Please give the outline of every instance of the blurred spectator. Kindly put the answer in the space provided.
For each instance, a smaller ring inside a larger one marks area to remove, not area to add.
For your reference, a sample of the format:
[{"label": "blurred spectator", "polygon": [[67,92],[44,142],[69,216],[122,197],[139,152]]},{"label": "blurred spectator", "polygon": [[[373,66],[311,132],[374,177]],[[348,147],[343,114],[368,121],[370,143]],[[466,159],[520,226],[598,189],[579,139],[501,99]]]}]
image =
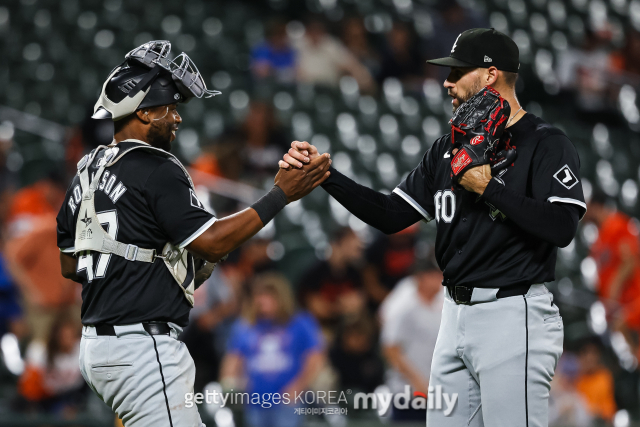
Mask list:
[{"label": "blurred spectator", "polygon": [[26,366],[19,382],[20,399],[15,403],[18,409],[24,411],[44,411],[59,414],[68,418],[72,417],[84,401],[83,392],[85,385],[78,364],[80,345],[80,329],[79,318],[72,319],[64,315],[56,318],[51,335],[46,343],[34,342],[29,345],[26,356]]},{"label": "blurred spectator", "polygon": [[345,227],[338,230],[333,236],[331,244],[331,254],[327,260],[319,261],[307,271],[303,275],[299,283],[299,296],[303,306],[309,310],[323,326],[331,341],[335,335],[336,328],[343,318],[358,318],[366,308],[366,299],[362,284],[362,277],[359,270],[363,255],[363,246],[361,241],[351,228]]},{"label": "blurred spectator", "polygon": [[13,278],[9,274],[4,254],[2,250],[3,245],[1,233],[0,235],[0,337],[9,332],[21,338],[24,333],[24,328],[21,319],[22,310],[19,304],[19,295],[18,290],[13,282]]},{"label": "blurred spectator", "polygon": [[400,232],[390,235],[379,234],[366,252],[367,264],[363,270],[364,286],[373,307],[376,308],[383,301],[399,280],[408,276],[415,259],[415,246],[419,226],[415,224]]},{"label": "blurred spectator", "polygon": [[[405,385],[410,385],[413,391],[419,391],[427,395],[429,386],[431,363],[439,329],[444,298],[444,288],[442,284],[442,273],[431,261],[421,259],[416,261],[413,275],[405,279],[391,293],[388,302],[396,307],[385,307],[388,301],[384,301],[382,310],[387,314],[383,316],[381,338],[384,354],[390,366],[387,378],[387,383],[393,393],[403,392]],[[398,410],[394,409],[392,416],[395,421],[424,421],[427,410]],[[396,291],[401,298],[395,298]]]},{"label": "blurred spectator", "polygon": [[273,270],[275,267],[274,261],[269,258],[267,250],[271,241],[260,237],[255,236],[241,246],[241,247],[229,254],[229,258],[218,266],[224,274],[225,279],[237,295],[243,296],[249,292],[250,288],[250,284],[255,275]]},{"label": "blurred spectator", "polygon": [[244,143],[244,137],[240,132],[234,131],[224,133],[212,143],[207,145],[202,148],[202,154],[191,164],[191,168],[204,173],[215,176],[219,176],[231,180],[237,181],[241,179],[244,166],[244,160],[238,153]]},{"label": "blurred spectator", "polygon": [[371,75],[376,76],[380,73],[380,56],[376,49],[374,49],[369,41],[367,32],[361,17],[352,17],[344,20],[342,31],[342,40],[346,47],[355,57],[359,62],[365,66]]},{"label": "blurred spectator", "polygon": [[383,54],[382,67],[378,78],[379,84],[389,77],[394,77],[398,79],[410,88],[417,90],[421,90],[424,79],[426,64],[425,60],[417,49],[413,32],[407,24],[400,22],[396,22],[386,36],[386,44]]},{"label": "blurred spectator", "polygon": [[65,189],[62,177],[59,173],[51,173],[49,176],[21,189],[14,194],[9,209],[7,219],[8,238],[19,236],[27,232],[32,228],[34,220],[40,215],[51,214],[55,216],[64,200],[65,193]]},{"label": "blurred spectator", "polygon": [[603,420],[611,423],[616,412],[616,404],[614,398],[614,382],[612,374],[602,363],[601,357],[602,357],[600,345],[594,341],[587,341],[580,349],[578,355],[579,373],[576,384],[576,388],[586,401],[588,410],[593,417]]},{"label": "blurred spectator", "polygon": [[285,22],[279,19],[270,21],[267,25],[266,36],[266,40],[253,48],[251,56],[252,64],[252,73],[256,79],[263,79],[270,78],[279,83],[294,83],[296,75],[295,70],[296,63],[295,58],[295,51],[291,46],[287,35]]},{"label": "blurred spectator", "polygon": [[31,230],[22,236],[13,238],[7,241],[5,253],[9,268],[19,288],[24,299],[26,314],[26,319],[33,339],[44,343],[48,341],[55,320],[61,315],[66,315],[74,319],[80,319],[80,285],[62,277],[60,272],[59,251],[57,247],[56,224],[55,213],[37,216],[30,221]]},{"label": "blurred spectator", "polygon": [[[476,28],[488,28],[486,17],[477,9],[463,8],[457,0],[438,0],[432,20],[433,24],[433,35],[427,42],[423,43],[426,58],[437,58],[449,56],[453,46],[458,36],[463,32],[469,29]],[[426,67],[429,77],[437,79],[439,81],[444,81],[449,73],[449,68],[445,67]]]},{"label": "blurred spectator", "polygon": [[238,301],[234,292],[220,268],[216,267],[210,278],[203,283],[194,293],[194,307],[190,314],[190,321],[180,338],[187,346],[196,366],[196,376],[194,386],[196,392],[203,390],[204,386],[210,382],[217,381],[220,370],[220,364],[224,350],[224,342],[226,341],[225,320],[234,313]]},{"label": "blurred spectator", "polygon": [[290,146],[290,141],[277,121],[273,113],[273,109],[268,103],[257,101],[253,101],[250,105],[249,110],[241,129],[244,140],[244,149],[243,156],[245,163],[245,172],[249,177],[260,176],[267,176],[272,177],[274,172],[277,171],[277,162],[281,159],[282,155]]},{"label": "blurred spectator", "polygon": [[377,344],[375,323],[373,319],[364,316],[352,321],[348,321],[342,326],[330,351],[330,359],[339,376],[341,390],[349,389],[366,392],[371,392],[383,382],[384,368],[384,363],[379,353]]},{"label": "blurred spectator", "polygon": [[194,161],[192,167],[199,171],[233,180],[239,180],[260,187],[264,186],[264,181],[267,177],[272,181],[277,168],[278,161],[289,148],[291,140],[278,122],[270,105],[261,101],[252,101],[249,106],[248,113],[238,129],[224,133],[214,144],[204,149],[203,154]]},{"label": "blurred spectator", "polygon": [[297,67],[298,81],[302,82],[326,85],[337,88],[341,75],[348,74],[356,78],[362,92],[371,92],[374,88],[373,79],[369,72],[347,48],[337,39],[329,35],[323,22],[316,20],[308,22],[304,36],[293,42],[297,52]]},{"label": "blurred spectator", "polygon": [[287,393],[291,404],[277,403],[269,399],[258,404],[245,405],[246,426],[255,427],[291,427],[299,425],[304,420],[293,412],[295,393],[307,390],[324,363],[323,347],[321,334],[316,322],[311,316],[295,311],[294,299],[288,282],[280,274],[270,273],[256,277],[252,285],[252,295],[245,308],[242,319],[237,322],[232,331],[227,353],[223,360],[221,372],[221,382],[224,389],[241,389],[241,379],[246,376],[248,381],[244,390],[250,394],[259,393],[263,400],[266,393]]},{"label": "blurred spectator", "polygon": [[9,153],[13,145],[13,136],[14,130],[13,125],[9,122],[0,123],[0,232],[2,232],[11,202],[11,198],[16,190],[18,183],[18,179],[17,174],[9,169],[8,164],[8,159]]},{"label": "blurred spectator", "polygon": [[[557,72],[559,82],[562,89],[575,92],[575,108],[588,118],[590,113],[601,114],[607,113],[611,110],[612,82],[612,56],[609,46],[608,32],[594,31],[587,29],[583,45],[579,48],[570,48],[564,53],[558,57]],[[602,116],[598,120],[603,121]]]},{"label": "blurred spectator", "polygon": [[578,362],[576,357],[573,353],[565,352],[560,359],[551,385],[549,404],[549,427],[591,427],[593,421],[592,417],[587,409],[586,401],[576,388],[576,381],[578,373]]},{"label": "blurred spectator", "polygon": [[640,52],[640,32],[633,29],[629,29],[626,34],[624,47],[614,54],[612,60],[614,69],[620,72],[632,74],[636,82],[640,76],[640,58],[636,52]]},{"label": "blurred spectator", "polygon": [[615,209],[607,204],[607,197],[602,191],[596,190],[592,196],[584,219],[595,223],[599,229],[597,241],[591,246],[591,255],[597,263],[599,279],[598,293],[607,308],[609,317],[614,316],[614,326],[626,333],[628,339],[632,344],[635,340],[629,338],[625,326],[640,332],[640,243],[638,239],[639,231],[631,218]]}]

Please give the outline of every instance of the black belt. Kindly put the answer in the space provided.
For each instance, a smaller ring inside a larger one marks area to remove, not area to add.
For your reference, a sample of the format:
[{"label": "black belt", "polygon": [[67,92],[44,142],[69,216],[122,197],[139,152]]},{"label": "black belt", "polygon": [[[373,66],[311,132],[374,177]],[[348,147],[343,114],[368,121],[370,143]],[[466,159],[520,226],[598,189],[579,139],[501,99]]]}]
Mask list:
[{"label": "black belt", "polygon": [[[150,323],[146,322],[142,324],[144,329],[151,335],[169,335],[171,331],[171,327],[166,323]],[[94,325],[98,336],[117,336],[113,325],[103,324]]]},{"label": "black belt", "polygon": [[[474,287],[449,285],[447,287],[450,297],[458,304],[470,304]],[[522,295],[526,295],[531,285],[514,285],[511,286],[499,288],[497,295],[498,299],[514,296]]]}]

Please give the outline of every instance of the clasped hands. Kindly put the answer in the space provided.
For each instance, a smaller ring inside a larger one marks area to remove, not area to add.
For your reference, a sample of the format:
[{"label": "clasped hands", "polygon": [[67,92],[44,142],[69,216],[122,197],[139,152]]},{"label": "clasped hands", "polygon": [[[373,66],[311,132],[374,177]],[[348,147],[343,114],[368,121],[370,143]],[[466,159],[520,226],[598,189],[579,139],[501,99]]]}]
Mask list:
[{"label": "clasped hands", "polygon": [[[280,169],[288,169],[292,166],[295,168],[301,168],[310,162],[312,162],[320,155],[316,147],[305,141],[293,141],[289,150],[279,162]],[[492,177],[490,165],[482,165],[467,170],[462,176],[459,182],[460,185],[467,190],[482,195]],[[457,149],[453,149],[452,155],[456,155]]]},{"label": "clasped hands", "polygon": [[[307,154],[300,153],[301,158],[306,159],[305,165],[299,164],[295,164],[296,168],[284,168],[280,163],[280,169],[277,174],[274,181],[275,185],[281,188],[286,196],[289,203],[297,200],[303,197],[309,193],[328,178],[330,174],[328,170],[331,164],[330,155],[327,153],[319,155],[316,148],[315,154],[311,159],[308,156],[309,151],[300,150]],[[297,142],[296,140],[292,145]]]}]

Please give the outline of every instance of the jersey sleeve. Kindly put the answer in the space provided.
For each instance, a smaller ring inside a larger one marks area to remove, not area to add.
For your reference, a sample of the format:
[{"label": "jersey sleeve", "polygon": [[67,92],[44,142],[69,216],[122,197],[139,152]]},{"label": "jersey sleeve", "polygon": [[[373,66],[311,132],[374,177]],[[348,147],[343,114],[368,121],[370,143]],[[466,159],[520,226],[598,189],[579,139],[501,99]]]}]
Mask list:
[{"label": "jersey sleeve", "polygon": [[167,161],[159,166],[149,177],[145,185],[144,195],[160,228],[165,232],[170,242],[183,249],[210,227],[217,220],[214,216],[205,210],[204,206],[198,199],[183,170],[173,162]]},{"label": "jersey sleeve", "polygon": [[76,176],[67,190],[64,201],[60,209],[56,218],[57,226],[57,244],[60,250],[65,253],[73,253],[75,242],[75,226],[77,218],[78,209],[80,205],[82,192],[78,176]]},{"label": "jersey sleeve", "polygon": [[421,214],[426,222],[430,221],[434,218],[435,210],[433,196],[434,192],[434,184],[435,170],[437,166],[438,156],[438,151],[442,138],[429,149],[418,166],[411,171],[405,179],[392,191],[402,198]]},{"label": "jersey sleeve", "polygon": [[580,178],[580,160],[576,149],[569,139],[564,134],[555,134],[544,138],[540,143],[533,158],[532,177],[532,194],[534,199],[547,201],[553,203],[565,203],[575,205],[581,209],[580,218],[584,216],[586,209],[582,185]]}]

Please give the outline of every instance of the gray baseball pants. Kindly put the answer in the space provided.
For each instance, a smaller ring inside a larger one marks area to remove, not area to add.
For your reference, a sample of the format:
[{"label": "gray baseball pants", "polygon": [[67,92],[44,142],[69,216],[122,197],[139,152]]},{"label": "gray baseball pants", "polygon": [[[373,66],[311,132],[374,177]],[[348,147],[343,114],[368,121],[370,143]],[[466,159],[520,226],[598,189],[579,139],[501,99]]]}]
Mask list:
[{"label": "gray baseball pants", "polygon": [[497,289],[486,289],[474,288],[470,305],[456,304],[446,292],[441,324],[433,358],[429,388],[440,386],[442,393],[452,394],[457,392],[457,401],[454,408],[447,416],[442,409],[427,409],[427,427],[548,427],[548,400],[551,380],[563,348],[563,323],[557,307],[553,303],[553,296],[543,284],[532,285],[526,295],[496,299]]},{"label": "gray baseball pants", "polygon": [[94,326],[83,326],[80,353],[80,367],[83,377],[96,394],[120,417],[126,427],[204,427],[195,404],[189,408],[185,406],[185,393],[193,393],[195,374],[195,365],[184,343],[176,339],[182,330],[179,326],[170,323],[172,330],[170,335],[151,335],[146,332],[141,324],[114,326],[117,336],[97,336]]}]

